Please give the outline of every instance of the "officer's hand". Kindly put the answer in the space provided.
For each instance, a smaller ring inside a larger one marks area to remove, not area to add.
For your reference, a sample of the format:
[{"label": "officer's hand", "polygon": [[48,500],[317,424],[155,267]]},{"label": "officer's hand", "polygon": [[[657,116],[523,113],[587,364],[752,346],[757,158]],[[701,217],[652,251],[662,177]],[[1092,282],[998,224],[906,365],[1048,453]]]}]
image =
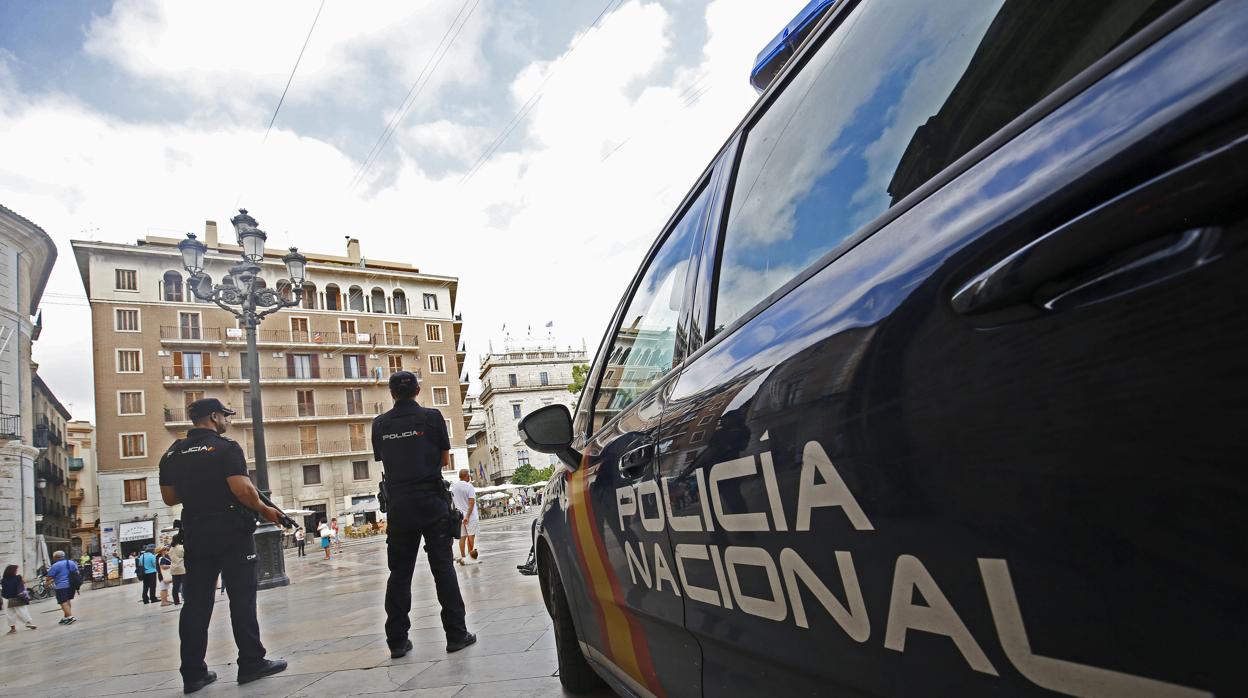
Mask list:
[{"label": "officer's hand", "polygon": [[274,524],[278,524],[282,516],[282,512],[278,509],[273,507],[267,507],[261,512],[261,516],[267,521]]}]

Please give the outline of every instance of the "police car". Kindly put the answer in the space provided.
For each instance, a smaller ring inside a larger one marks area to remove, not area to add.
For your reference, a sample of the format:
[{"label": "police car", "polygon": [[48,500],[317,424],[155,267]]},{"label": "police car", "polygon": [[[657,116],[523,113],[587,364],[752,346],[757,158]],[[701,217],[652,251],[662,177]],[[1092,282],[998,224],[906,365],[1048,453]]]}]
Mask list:
[{"label": "police car", "polygon": [[1242,0],[845,0],[815,9],[821,15],[749,113],[659,235],[616,309],[574,413],[556,405],[531,413],[520,426],[527,444],[563,462],[548,485],[535,546],[542,590],[554,624],[562,683],[577,692],[604,680],[620,694],[644,696],[976,695],[1179,696],[1244,695],[1243,653],[1248,644],[1248,517],[1243,430],[1248,420],[1248,256],[1245,219],[1248,200],[1248,4]]}]

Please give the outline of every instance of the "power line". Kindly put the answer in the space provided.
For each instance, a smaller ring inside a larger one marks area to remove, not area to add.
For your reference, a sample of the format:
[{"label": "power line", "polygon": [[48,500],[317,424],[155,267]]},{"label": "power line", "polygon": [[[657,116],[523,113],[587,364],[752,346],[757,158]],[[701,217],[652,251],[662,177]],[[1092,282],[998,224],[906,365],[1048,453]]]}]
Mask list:
[{"label": "power line", "polygon": [[545,87],[557,70],[576,50],[585,36],[600,23],[612,7],[624,0],[609,0],[603,8],[582,34],[578,36],[570,48],[548,72],[542,82],[521,108],[516,113],[500,133],[481,154],[461,179],[459,184],[466,184],[492,157],[540,100],[541,94]]},{"label": "power line", "polygon": [[262,140],[262,144],[266,141],[281,108],[288,90],[306,49],[325,4],[325,0],[322,0],[302,46],[272,117]]},{"label": "power line", "polygon": [[[385,127],[347,187],[352,188],[357,185],[376,162],[387,143],[417,98],[430,81],[437,68],[479,5],[481,0],[475,2],[465,16],[465,11],[473,0],[465,0],[422,69],[404,97],[395,113]],[[463,21],[459,22],[462,15]]]}]

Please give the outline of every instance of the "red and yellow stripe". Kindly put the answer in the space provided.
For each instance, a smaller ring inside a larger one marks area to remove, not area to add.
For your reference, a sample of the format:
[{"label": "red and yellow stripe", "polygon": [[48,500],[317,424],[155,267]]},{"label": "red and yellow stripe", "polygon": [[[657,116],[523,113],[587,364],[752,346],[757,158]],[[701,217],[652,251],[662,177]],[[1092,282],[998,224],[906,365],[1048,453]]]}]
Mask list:
[{"label": "red and yellow stripe", "polygon": [[635,617],[626,610],[622,591],[607,554],[589,496],[589,459],[587,454],[579,468],[568,475],[569,509],[571,516],[573,535],[582,572],[590,587],[590,596],[604,637],[601,649],[613,663],[640,685],[645,687],[657,696],[665,695],[654,669],[644,631]]}]

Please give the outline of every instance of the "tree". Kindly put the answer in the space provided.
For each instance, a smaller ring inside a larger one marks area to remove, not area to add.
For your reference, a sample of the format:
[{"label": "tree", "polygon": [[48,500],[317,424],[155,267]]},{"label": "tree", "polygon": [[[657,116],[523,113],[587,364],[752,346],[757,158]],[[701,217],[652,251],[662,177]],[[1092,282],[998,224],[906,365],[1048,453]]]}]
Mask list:
[{"label": "tree", "polygon": [[570,393],[579,394],[584,388],[590,368],[588,364],[581,364],[572,366],[572,382],[567,388]]},{"label": "tree", "polygon": [[525,485],[542,484],[548,481],[553,474],[554,466],[549,466],[541,469],[537,469],[527,463],[516,468],[510,479],[511,484],[520,485]]}]

